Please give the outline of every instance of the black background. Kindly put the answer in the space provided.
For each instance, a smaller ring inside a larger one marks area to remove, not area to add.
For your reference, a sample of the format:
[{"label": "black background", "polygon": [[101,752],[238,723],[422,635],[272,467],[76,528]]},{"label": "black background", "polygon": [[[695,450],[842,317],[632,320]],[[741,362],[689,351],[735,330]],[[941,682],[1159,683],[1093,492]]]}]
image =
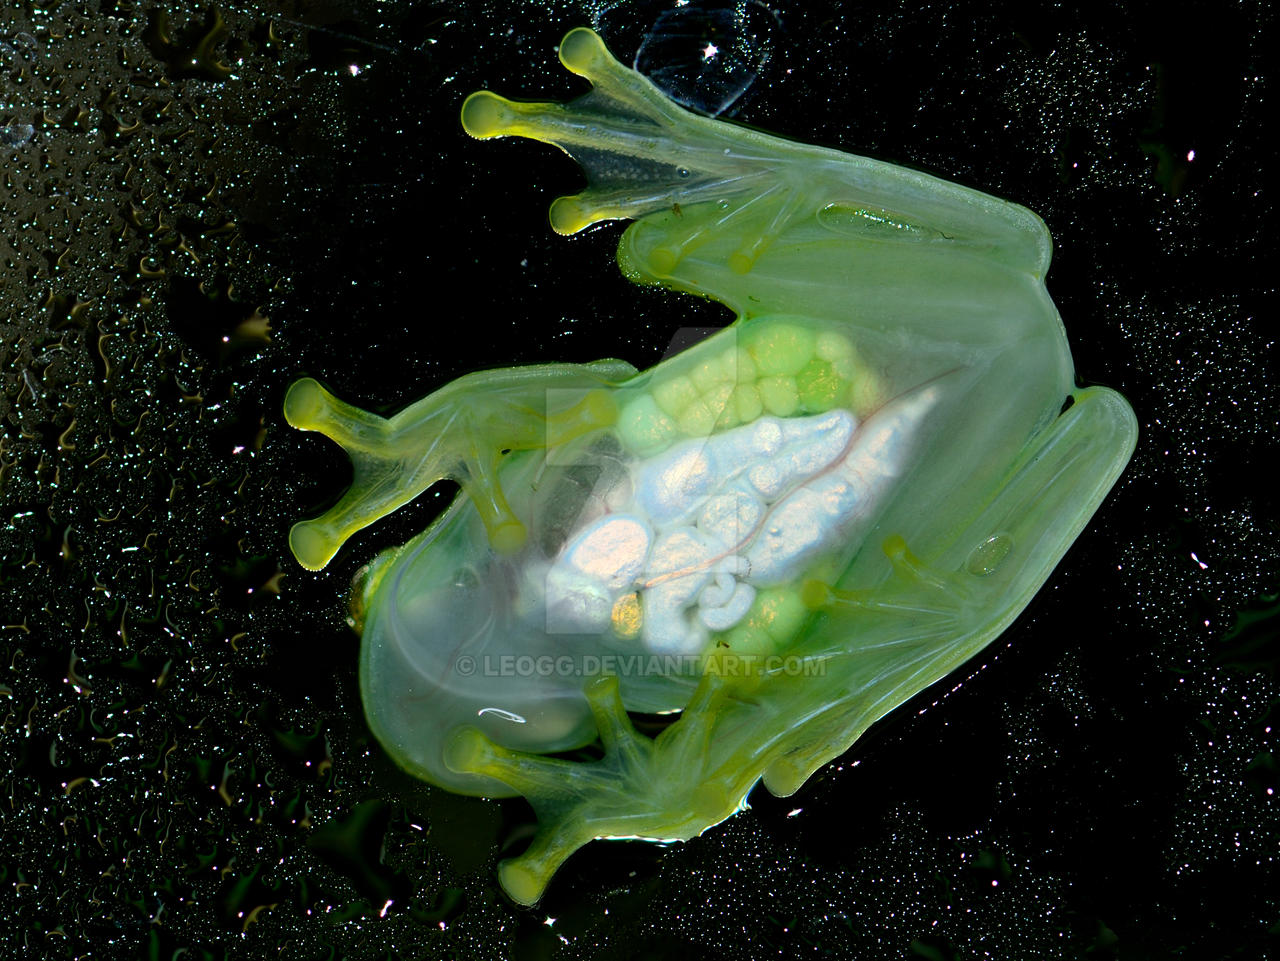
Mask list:
[{"label": "black background", "polygon": [[549,233],[545,205],[582,182],[562,154],[524,141],[471,142],[456,122],[461,99],[475,88],[556,100],[584,90],[555,60],[555,43],[571,26],[595,22],[628,61],[662,3],[148,4],[115,3],[9,4],[0,11],[0,937],[5,956],[134,958],[1260,958],[1279,956],[1277,592],[1275,241],[1263,122],[1275,12],[1259,3],[1022,4],[777,3],[771,33],[741,37],[761,76],[727,112],[770,131],[918,167],[1027,205],[1046,219],[1057,249],[1048,284],[1067,326],[1079,378],[1124,392],[1143,431],[1129,471],[1025,615],[977,661],[891,715],[788,800],[753,791],[750,810],[682,846],[595,842],[566,863],[538,909],[517,908],[495,886],[495,862],[530,836],[527,806],[448,796],[397,771],[365,729],[355,678],[357,639],[343,622],[349,578],[376,552],[418,532],[449,495],[443,487],[356,537],[322,574],[303,573],[286,553],[287,527],[332,502],[350,475],[339,449],[284,425],[279,406],[288,383],[309,373],[358,406],[391,411],[471,369],[618,355],[643,368],[661,359],[679,330],[728,322],[720,306],[628,285],[613,266],[616,224],[568,240]]}]

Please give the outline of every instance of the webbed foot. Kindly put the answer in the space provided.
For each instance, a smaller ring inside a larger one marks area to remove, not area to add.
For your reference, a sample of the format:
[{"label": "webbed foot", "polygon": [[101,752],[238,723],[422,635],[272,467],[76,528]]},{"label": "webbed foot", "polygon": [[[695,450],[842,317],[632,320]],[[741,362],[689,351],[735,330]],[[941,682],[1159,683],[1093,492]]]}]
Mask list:
[{"label": "webbed foot", "polygon": [[569,103],[512,101],[486,90],[469,95],[462,108],[462,127],[477,139],[516,135],[557,145],[581,164],[590,185],[583,193],[554,200],[549,212],[553,230],[570,235],[604,219],[634,219],[664,211],[669,214],[662,244],[647,252],[648,268],[657,276],[668,275],[686,254],[729,233],[740,239],[723,256],[732,271],[744,274],[806,204],[805,181],[789,155],[812,149],[698,115],[679,107],[642,75],[619,64],[596,33],[581,27],[565,35],[558,52],[563,66],[593,83],[593,91]]}]

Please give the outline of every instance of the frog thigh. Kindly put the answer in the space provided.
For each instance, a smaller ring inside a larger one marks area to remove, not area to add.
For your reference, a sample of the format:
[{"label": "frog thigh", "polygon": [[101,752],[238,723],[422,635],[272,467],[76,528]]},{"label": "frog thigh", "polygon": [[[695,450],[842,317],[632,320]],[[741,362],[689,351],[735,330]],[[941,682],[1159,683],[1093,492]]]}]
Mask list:
[{"label": "frog thigh", "polygon": [[957,668],[1002,633],[1027,605],[1097,509],[1131,457],[1139,430],[1132,409],[1120,394],[1101,386],[1074,392],[1072,405],[1036,438],[1010,472],[1005,483],[948,548],[926,565],[913,561],[898,565],[897,581],[883,588],[888,605],[907,613],[915,596],[921,617],[912,630],[939,630],[950,635],[934,654],[901,670],[876,675],[879,682],[850,703],[837,703],[817,713],[787,738],[788,746],[766,768],[762,777],[770,792],[781,797],[794,793],[818,767],[847,750],[870,724],[915,693]]}]

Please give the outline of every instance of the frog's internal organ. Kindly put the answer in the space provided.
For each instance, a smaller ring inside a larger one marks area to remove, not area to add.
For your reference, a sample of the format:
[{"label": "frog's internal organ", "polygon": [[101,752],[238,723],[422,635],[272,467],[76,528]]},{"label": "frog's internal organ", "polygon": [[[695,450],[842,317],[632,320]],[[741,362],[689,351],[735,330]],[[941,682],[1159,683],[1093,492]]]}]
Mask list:
[{"label": "frog's internal organ", "polygon": [[[861,423],[846,409],[787,419],[768,417],[704,438],[680,442],[659,455],[633,464],[628,480],[598,494],[602,509],[572,535],[544,573],[548,634],[598,634],[607,631],[626,637],[637,628],[647,650],[661,654],[698,654],[712,634],[729,630],[748,614],[758,588],[785,583],[800,575],[819,555],[860,542],[864,523],[872,518],[908,464],[915,436],[938,396],[937,388],[927,385],[890,402]],[[640,617],[629,616],[638,602]]]}]

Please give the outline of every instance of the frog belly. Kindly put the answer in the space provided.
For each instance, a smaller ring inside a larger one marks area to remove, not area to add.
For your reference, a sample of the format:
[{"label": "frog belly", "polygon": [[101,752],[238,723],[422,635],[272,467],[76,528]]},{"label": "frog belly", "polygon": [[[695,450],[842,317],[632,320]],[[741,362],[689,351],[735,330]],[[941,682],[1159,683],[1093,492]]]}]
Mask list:
[{"label": "frog belly", "polygon": [[711,634],[731,629],[747,615],[758,589],[791,581],[820,555],[861,543],[865,527],[906,467],[914,435],[938,396],[935,388],[923,388],[890,403],[861,424],[847,409],[788,419],[767,417],[704,439],[686,441],[631,468],[631,496],[619,509],[592,520],[568,540],[544,576],[549,633],[563,634],[615,632],[625,637],[632,621],[619,624],[620,611],[630,611],[634,595],[643,614],[639,635],[648,653],[696,655],[704,649]]}]

